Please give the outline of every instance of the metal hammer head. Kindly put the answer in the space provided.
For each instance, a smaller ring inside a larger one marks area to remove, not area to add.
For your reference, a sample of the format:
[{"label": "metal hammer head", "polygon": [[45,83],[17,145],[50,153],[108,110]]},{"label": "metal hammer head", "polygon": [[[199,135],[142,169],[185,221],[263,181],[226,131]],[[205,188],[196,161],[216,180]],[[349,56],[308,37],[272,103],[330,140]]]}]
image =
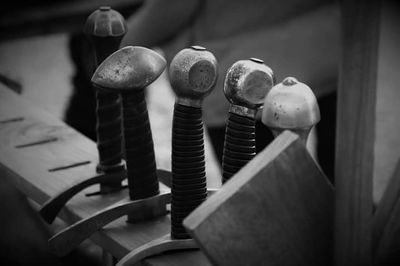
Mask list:
[{"label": "metal hammer head", "polygon": [[187,106],[200,107],[203,99],[206,96],[211,92],[215,85],[217,78],[217,61],[213,54],[202,47],[198,46],[193,46],[179,52],[172,61],[170,67],[170,78],[172,87],[178,98],[178,103]]},{"label": "metal hammer head", "polygon": [[264,107],[262,115],[262,122],[271,129],[275,135],[286,129],[291,130],[299,134],[306,139],[311,128],[320,121],[320,112],[316,97],[310,88],[305,84],[292,77],[287,77],[280,83],[274,86],[269,92],[265,98]]},{"label": "metal hammer head", "polygon": [[247,111],[258,110],[263,106],[265,96],[274,84],[275,78],[273,72],[269,67],[265,65],[263,61],[252,57],[251,59],[238,61],[231,66],[226,75],[224,86],[224,92],[226,97],[231,104],[241,107],[245,107],[236,111],[240,112],[239,115],[243,112],[244,116]]},{"label": "metal hammer head", "polygon": [[121,14],[107,6],[102,6],[97,10],[92,13],[87,19],[84,29],[85,34],[101,37],[107,37],[112,36],[112,37],[125,35],[126,31],[126,24],[124,19]]},{"label": "metal hammer head", "polygon": [[157,79],[162,73],[166,66],[166,60],[160,55],[154,51],[147,48],[135,46],[127,46],[117,51],[104,60],[102,64],[97,68],[91,80],[94,86],[105,90],[123,93],[127,93],[143,89]]}]

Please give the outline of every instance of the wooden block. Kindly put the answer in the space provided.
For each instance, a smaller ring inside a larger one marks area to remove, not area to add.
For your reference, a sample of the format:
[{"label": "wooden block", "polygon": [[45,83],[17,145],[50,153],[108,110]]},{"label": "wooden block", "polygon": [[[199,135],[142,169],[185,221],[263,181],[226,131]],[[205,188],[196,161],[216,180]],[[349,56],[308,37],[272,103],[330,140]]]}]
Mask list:
[{"label": "wooden block", "polygon": [[342,49],[338,92],[335,167],[335,265],[341,266],[352,265],[371,265],[372,259],[372,182],[374,158],[376,85],[378,40],[379,36],[379,1],[341,1],[342,17]]},{"label": "wooden block", "polygon": [[331,185],[309,154],[297,135],[287,131],[277,138],[263,151],[259,154],[240,171],[217,192],[185,219],[184,225],[200,246],[214,265],[329,265],[331,261],[333,206],[333,189]]},{"label": "wooden block", "polygon": [[[373,246],[375,253],[375,257],[376,265],[388,265],[390,260],[396,259],[398,264],[400,260],[400,161],[398,161],[395,171],[392,176],[383,196],[374,215],[373,234]],[[397,253],[397,257],[393,256]]]},{"label": "wooden block", "polygon": [[397,201],[400,199],[400,159],[397,164],[396,168],[394,172],[379,204],[374,214],[373,225],[373,243],[374,251],[378,246],[386,226],[389,221],[391,214],[393,211]]}]

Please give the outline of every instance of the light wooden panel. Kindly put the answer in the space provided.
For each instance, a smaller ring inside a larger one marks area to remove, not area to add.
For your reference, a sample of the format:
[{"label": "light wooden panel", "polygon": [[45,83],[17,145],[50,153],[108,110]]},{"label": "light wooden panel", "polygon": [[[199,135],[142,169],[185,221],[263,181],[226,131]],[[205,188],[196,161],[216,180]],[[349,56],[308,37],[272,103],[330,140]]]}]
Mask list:
[{"label": "light wooden panel", "polygon": [[376,86],[377,64],[377,55],[379,24],[379,1],[351,1],[341,1],[342,19],[342,50],[338,92],[335,170],[335,183],[336,187],[335,200],[335,264],[339,266],[354,265],[371,265],[372,257],[371,240],[372,230],[372,183],[374,151]]},{"label": "light wooden panel", "polygon": [[286,131],[251,161],[215,194],[192,213],[184,222],[185,226],[200,245],[214,265],[329,265],[331,260],[333,209],[333,189],[329,182],[309,154],[297,135]]}]

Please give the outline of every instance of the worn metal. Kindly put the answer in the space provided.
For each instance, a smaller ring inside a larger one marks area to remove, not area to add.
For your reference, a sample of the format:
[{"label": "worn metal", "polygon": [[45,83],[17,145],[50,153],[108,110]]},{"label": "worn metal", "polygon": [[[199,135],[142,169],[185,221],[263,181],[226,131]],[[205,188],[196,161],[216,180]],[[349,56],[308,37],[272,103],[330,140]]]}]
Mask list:
[{"label": "worn metal", "polygon": [[252,59],[238,61],[231,66],[226,75],[224,86],[224,93],[229,102],[233,105],[230,109],[230,111],[243,116],[247,116],[252,118],[255,117],[256,111],[262,108],[265,96],[274,84],[275,78],[272,69],[265,65],[261,59],[251,58]]},{"label": "worn metal", "polygon": [[158,78],[166,67],[166,62],[164,58],[153,50],[144,47],[134,46],[127,46],[114,53],[106,60],[101,63],[93,75],[91,80],[95,87],[111,92],[130,93],[137,91],[142,91],[147,86]]},{"label": "worn metal", "polygon": [[177,102],[182,105],[196,107],[200,107],[204,98],[211,92],[215,85],[217,78],[217,61],[213,54],[205,49],[204,47],[196,46],[189,47],[191,48],[184,49],[177,54],[171,62],[169,71],[171,84],[173,89],[177,96]]}]

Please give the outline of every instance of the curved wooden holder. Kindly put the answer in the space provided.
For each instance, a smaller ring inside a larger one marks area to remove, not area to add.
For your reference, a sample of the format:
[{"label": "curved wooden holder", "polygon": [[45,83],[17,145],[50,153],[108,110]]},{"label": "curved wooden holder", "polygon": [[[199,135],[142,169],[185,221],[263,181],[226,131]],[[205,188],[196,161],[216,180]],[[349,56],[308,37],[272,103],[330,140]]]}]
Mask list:
[{"label": "curved wooden holder", "polygon": [[196,243],[193,239],[174,239],[169,235],[165,236],[150,242],[134,250],[133,250],[120,260],[115,266],[122,266],[133,265],[150,256],[156,255],[167,251],[180,250],[193,249],[197,249],[199,248]]},{"label": "curved wooden holder", "polygon": [[39,212],[42,217],[47,223],[51,224],[55,219],[60,211],[72,197],[88,187],[97,184],[102,184],[110,182],[114,182],[118,179],[120,183],[126,176],[126,170],[110,173],[101,173],[91,178],[82,181],[70,187],[65,190],[60,192],[56,195],[45,202],[41,208]]},{"label": "curved wooden holder", "polygon": [[131,201],[129,200],[115,204],[80,221],[70,226],[58,233],[49,240],[49,244],[52,251],[59,256],[63,256],[67,254],[71,251],[83,241],[106,225],[119,218],[125,215],[128,215],[128,222],[137,222],[167,214],[166,206],[171,200],[170,189],[165,189],[155,196],[143,199]]}]

